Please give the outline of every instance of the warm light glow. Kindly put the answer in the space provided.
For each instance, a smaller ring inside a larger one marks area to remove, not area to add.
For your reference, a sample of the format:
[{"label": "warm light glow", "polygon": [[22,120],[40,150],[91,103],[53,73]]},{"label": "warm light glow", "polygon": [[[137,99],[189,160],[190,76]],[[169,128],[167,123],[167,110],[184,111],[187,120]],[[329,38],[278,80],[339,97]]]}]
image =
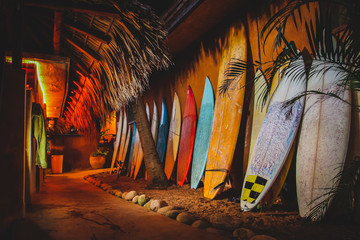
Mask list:
[{"label": "warm light glow", "polygon": [[[36,68],[36,74],[38,78],[39,85],[43,94],[43,99],[44,105],[46,102],[45,93],[44,88],[42,84],[42,81],[39,73],[40,71],[39,72],[39,67],[40,63],[36,61],[29,59],[23,59],[22,61],[23,65],[24,63],[27,64],[35,64]],[[12,57],[6,57],[6,62],[11,63],[12,63]]]}]

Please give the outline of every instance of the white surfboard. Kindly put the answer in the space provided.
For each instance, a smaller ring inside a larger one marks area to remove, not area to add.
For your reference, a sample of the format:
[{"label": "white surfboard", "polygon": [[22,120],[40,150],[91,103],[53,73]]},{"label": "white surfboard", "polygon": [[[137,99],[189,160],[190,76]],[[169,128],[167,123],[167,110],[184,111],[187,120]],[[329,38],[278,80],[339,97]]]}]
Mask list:
[{"label": "white surfboard", "polygon": [[[346,156],[350,129],[351,113],[351,106],[336,98],[322,95],[307,95],[299,141],[297,156],[296,173],[297,195],[300,216],[305,217],[309,216],[313,207],[327,199],[331,204],[331,198],[328,200],[326,194],[333,188],[338,187],[338,182],[334,181],[335,176],[342,171]],[[343,88],[337,85],[338,81],[345,73],[339,71],[333,68],[324,70],[331,66],[329,63],[325,64],[314,59],[313,64],[315,74],[310,74],[307,91],[313,90],[325,92],[334,92],[346,101],[350,102],[350,91]],[[324,208],[315,215],[311,215],[312,220],[317,221],[322,218],[328,207],[324,205]]]},{"label": "white surfboard", "polygon": [[[295,82],[289,74],[285,73],[277,89],[272,98],[264,121],[260,131],[250,160],[248,166],[242,191],[241,200],[241,210],[248,211],[254,208],[269,190],[279,174],[286,160],[296,136],[297,130],[300,124],[304,103],[304,98],[300,99],[290,106],[284,107],[283,103],[292,98],[306,89],[306,82],[304,78]],[[302,58],[300,58],[297,63],[303,64]]]},{"label": "white surfboard", "polygon": [[154,140],[155,145],[156,145],[158,129],[159,121],[157,108],[155,100],[153,106],[153,111],[151,125],[151,130],[152,136]]},{"label": "white surfboard", "polygon": [[115,161],[118,155],[118,153],[120,142],[122,130],[122,117],[123,111],[120,111],[119,122],[118,120],[117,127],[117,132],[115,141],[114,145],[114,149],[112,159],[110,173],[112,173],[114,167]]}]

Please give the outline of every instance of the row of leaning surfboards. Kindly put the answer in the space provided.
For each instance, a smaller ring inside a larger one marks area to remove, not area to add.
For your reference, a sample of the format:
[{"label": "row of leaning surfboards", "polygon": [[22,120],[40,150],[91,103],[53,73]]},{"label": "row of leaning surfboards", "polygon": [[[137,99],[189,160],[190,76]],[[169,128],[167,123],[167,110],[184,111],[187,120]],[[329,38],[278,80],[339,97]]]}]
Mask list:
[{"label": "row of leaning surfboards", "polygon": [[[345,160],[350,130],[350,106],[339,99],[331,98],[322,98],[312,95],[301,98],[292,105],[284,108],[283,102],[306,90],[311,91],[315,90],[337,92],[345,101],[350,102],[350,92],[339,87],[336,83],[341,73],[314,59],[316,74],[311,74],[308,80],[291,81],[291,73],[286,73],[281,69],[277,72],[271,87],[270,98],[261,109],[254,103],[249,161],[244,160],[245,176],[241,196],[241,208],[245,211],[251,210],[261,201],[266,201],[271,205],[279,193],[286,178],[296,149],[296,171],[297,193],[300,216],[307,216],[313,207],[323,200],[328,190],[338,186],[334,178],[341,170]],[[244,99],[244,88],[230,88],[226,94],[220,96],[218,91],[216,103],[211,83],[207,77],[205,83],[198,121],[197,122],[195,100],[190,86],[188,89],[184,113],[182,118],[179,98],[175,92],[173,101],[172,112],[169,120],[165,101],[163,98],[161,117],[159,122],[157,108],[154,101],[152,118],[147,105],[147,113],[156,147],[166,175],[170,179],[177,163],[176,181],[180,186],[184,184],[191,165],[191,188],[197,188],[205,171],[204,188],[204,197],[212,199],[222,191],[232,163],[242,115],[242,107]],[[136,179],[143,160],[141,145],[135,123],[132,133],[127,125],[126,114],[121,112],[112,166],[116,159],[123,163],[128,147],[130,152],[129,163],[129,175]],[[231,58],[246,59],[246,45],[241,38],[232,42],[232,50],[225,51],[219,71],[218,88],[222,85],[225,79],[224,72],[227,64]],[[257,99],[262,85],[266,82],[259,69],[256,74],[258,80],[255,82],[253,97]],[[239,81],[242,86],[246,78],[245,73]],[[129,144],[129,135],[135,136]]]}]

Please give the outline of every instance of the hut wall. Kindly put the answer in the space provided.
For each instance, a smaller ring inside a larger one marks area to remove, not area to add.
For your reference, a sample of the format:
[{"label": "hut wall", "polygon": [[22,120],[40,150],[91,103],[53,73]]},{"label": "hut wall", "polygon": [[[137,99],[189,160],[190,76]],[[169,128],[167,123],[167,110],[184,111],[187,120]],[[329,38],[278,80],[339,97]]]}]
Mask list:
[{"label": "hut wall", "polygon": [[[199,39],[172,58],[174,64],[168,70],[160,72],[156,72],[151,76],[149,89],[144,95],[145,102],[149,103],[151,112],[153,111],[153,100],[157,103],[159,118],[161,113],[161,100],[163,96],[166,100],[167,108],[170,116],[172,108],[172,102],[175,92],[178,94],[183,114],[184,111],[187,91],[187,86],[190,85],[194,93],[196,104],[197,114],[199,114],[206,75],[211,81],[217,100],[218,78],[220,74],[219,70],[223,53],[231,49],[230,43],[236,41],[241,37],[238,33],[241,28],[245,29],[248,48],[247,59],[248,62],[261,60],[262,63],[274,60],[279,52],[279,49],[274,49],[273,41],[276,34],[271,34],[264,48],[261,41],[258,37],[262,29],[272,14],[278,10],[278,7],[273,7],[260,16],[252,13],[251,6],[239,10],[235,16],[231,16],[216,26],[212,27],[210,31],[206,33]],[[238,141],[233,163],[234,170],[232,175],[236,189],[241,189],[243,155],[247,160],[246,141],[250,141],[249,137],[251,118],[247,125],[247,119],[251,112],[250,103],[252,90],[251,81],[254,75],[255,69],[250,69],[247,73],[247,77],[250,87],[245,88],[247,92],[245,96],[244,106]],[[289,41],[295,41],[297,48],[301,50],[308,45],[308,42],[304,25],[301,24],[296,27],[290,19],[289,21],[285,35]],[[311,16],[304,11],[303,15],[303,19]],[[316,8],[312,5],[312,9]],[[259,42],[261,46],[259,50]]]},{"label": "hut wall", "polygon": [[[51,154],[58,154],[63,155],[63,172],[76,171],[74,170],[90,169],[89,157],[91,153],[96,150],[97,146],[97,141],[93,139],[89,139],[83,136],[79,135],[58,135],[50,137],[50,148]],[[49,168],[51,168],[51,159],[49,162]]]}]

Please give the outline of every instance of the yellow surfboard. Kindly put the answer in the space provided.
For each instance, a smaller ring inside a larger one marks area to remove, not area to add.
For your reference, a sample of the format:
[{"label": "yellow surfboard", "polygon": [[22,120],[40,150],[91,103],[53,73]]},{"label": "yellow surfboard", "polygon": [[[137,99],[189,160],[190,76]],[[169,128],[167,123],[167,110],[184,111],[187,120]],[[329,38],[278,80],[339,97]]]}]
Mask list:
[{"label": "yellow surfboard", "polygon": [[180,139],[181,121],[181,113],[180,102],[177,94],[175,91],[173,102],[172,113],[170,123],[167,146],[164,171],[168,179],[170,179],[177,159],[179,144]]},{"label": "yellow surfboard", "polygon": [[[222,191],[224,185],[230,169],[238,136],[242,114],[242,109],[244,97],[244,86],[246,79],[246,77],[244,73],[235,87],[231,87],[224,95],[219,96],[219,90],[217,91],[213,122],[209,147],[208,158],[205,172],[204,191],[204,198],[213,199],[216,195]],[[246,39],[244,28],[238,29],[232,27],[230,30],[227,47],[224,51],[220,62],[220,66],[217,90],[223,83],[226,78],[225,73],[229,63],[233,58],[245,60],[247,56]]]}]

